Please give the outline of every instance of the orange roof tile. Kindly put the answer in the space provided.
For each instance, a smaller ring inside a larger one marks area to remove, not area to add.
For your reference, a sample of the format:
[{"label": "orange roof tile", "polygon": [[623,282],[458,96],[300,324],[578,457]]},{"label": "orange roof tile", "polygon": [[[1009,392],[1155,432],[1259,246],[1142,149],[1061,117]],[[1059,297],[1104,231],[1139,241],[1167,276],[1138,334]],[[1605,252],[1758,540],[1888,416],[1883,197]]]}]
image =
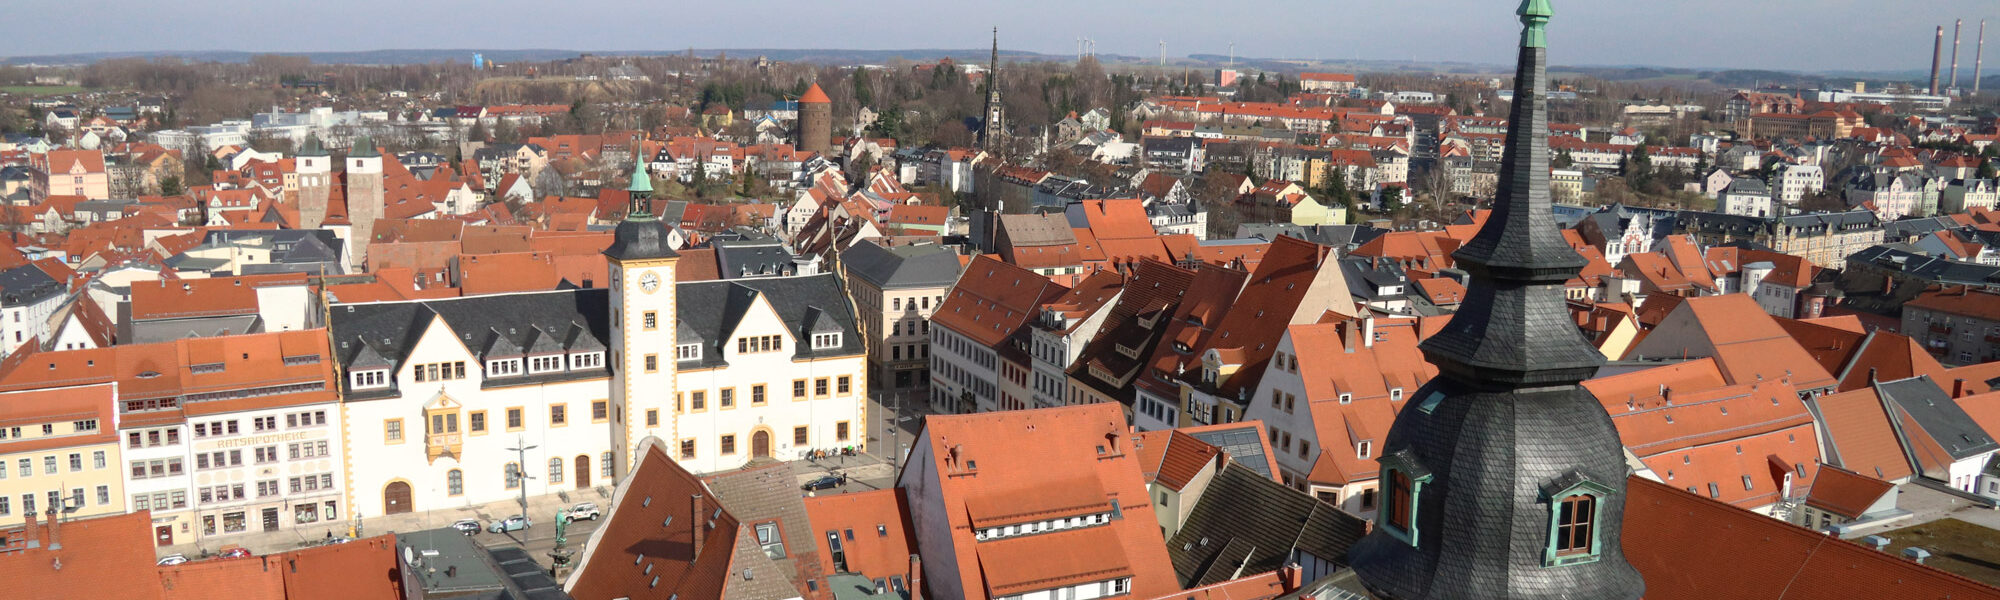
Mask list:
[{"label": "orange roof tile", "polygon": [[1202,469],[1217,463],[1222,453],[1221,449],[1177,430],[1142,432],[1134,435],[1134,444],[1139,456],[1142,473],[1149,483],[1156,483],[1171,490],[1180,491],[1196,477]]},{"label": "orange roof tile", "polygon": [[[859,534],[841,543],[847,571],[872,579],[886,579],[892,576],[909,574],[911,556],[917,548],[910,523],[906,497],[899,488],[806,497],[804,503],[813,532],[853,530]],[[818,554],[822,573],[838,573],[830,549],[823,549]],[[824,545],[824,540],[816,537],[811,543]]]},{"label": "orange roof tile", "polygon": [[1876,391],[1872,386],[1845,392],[1823,396],[1815,401],[1821,416],[1822,426],[1834,452],[1830,462],[1859,473],[1890,481],[1907,479],[1915,473],[1899,442],[1899,437],[1888,417]]},{"label": "orange roof tile", "polygon": [[1818,477],[1806,501],[1807,505],[1852,519],[1861,517],[1869,507],[1884,495],[1895,488],[1894,484],[1830,465],[1821,466]]},{"label": "orange roof tile", "polygon": [[[704,483],[670,459],[658,438],[648,438],[642,445],[633,471],[620,481],[602,525],[597,528],[583,547],[587,549],[564,588],[575,600],[612,600],[616,598],[677,596],[689,600],[717,600],[721,599],[739,529],[737,517],[722,509],[719,501]],[[696,527],[706,527],[699,546],[695,545]],[[694,513],[698,501],[702,507],[699,515]]]},{"label": "orange roof tile", "polygon": [[[162,594],[156,573],[150,511],[140,510],[132,513],[62,521],[55,532],[45,525],[18,524],[0,530],[0,536],[10,540],[34,539],[40,547],[11,551],[0,558],[0,581],[6,581],[9,600],[67,600],[77,598],[116,598],[128,600],[159,600]],[[53,549],[52,541],[59,541],[62,549]]]}]

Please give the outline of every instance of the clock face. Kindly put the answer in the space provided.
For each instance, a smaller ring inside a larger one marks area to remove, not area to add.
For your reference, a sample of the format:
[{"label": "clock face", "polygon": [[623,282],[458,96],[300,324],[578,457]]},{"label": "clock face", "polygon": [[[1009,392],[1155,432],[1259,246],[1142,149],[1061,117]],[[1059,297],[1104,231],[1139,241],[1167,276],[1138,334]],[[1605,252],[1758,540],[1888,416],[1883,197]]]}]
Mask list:
[{"label": "clock face", "polygon": [[658,275],[653,272],[649,271],[643,273],[640,277],[640,286],[644,292],[650,294],[656,291],[660,285],[660,280]]}]

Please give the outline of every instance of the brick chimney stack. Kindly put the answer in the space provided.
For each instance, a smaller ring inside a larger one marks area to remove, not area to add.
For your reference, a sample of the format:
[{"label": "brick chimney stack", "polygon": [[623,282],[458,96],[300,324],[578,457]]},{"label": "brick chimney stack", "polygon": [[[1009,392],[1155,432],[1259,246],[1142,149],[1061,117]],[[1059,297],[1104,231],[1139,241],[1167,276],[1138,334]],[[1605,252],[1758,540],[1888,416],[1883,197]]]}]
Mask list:
[{"label": "brick chimney stack", "polygon": [[698,559],[704,544],[707,519],[705,517],[706,512],[705,497],[700,494],[695,494],[691,499],[693,519],[691,525],[693,533],[692,538],[692,556],[690,563]]},{"label": "brick chimney stack", "polygon": [[920,556],[912,553],[909,558],[909,571],[907,576],[909,595],[907,600],[923,600],[922,583],[922,568]]}]

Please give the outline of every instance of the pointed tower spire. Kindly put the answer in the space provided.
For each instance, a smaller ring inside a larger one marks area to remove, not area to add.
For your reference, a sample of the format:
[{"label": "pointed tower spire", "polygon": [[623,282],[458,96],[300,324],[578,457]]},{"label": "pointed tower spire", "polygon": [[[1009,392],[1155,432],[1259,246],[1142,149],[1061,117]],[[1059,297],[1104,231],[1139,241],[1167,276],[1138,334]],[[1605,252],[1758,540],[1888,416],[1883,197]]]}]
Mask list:
[{"label": "pointed tower spire", "polygon": [[1496,195],[1488,220],[1472,240],[1454,254],[1456,264],[1471,275],[1465,302],[1447,326],[1420,346],[1440,374],[1413,396],[1384,441],[1379,481],[1385,493],[1375,529],[1352,550],[1349,560],[1365,585],[1380,598],[1402,600],[1457,598],[1634,600],[1643,593],[1644,582],[1623,557],[1620,536],[1628,471],[1616,429],[1600,404],[1577,383],[1593,375],[1604,359],[1577,331],[1565,307],[1564,286],[1586,263],[1559,235],[1550,213],[1545,27],[1552,15],[1548,0],[1524,0],[1518,12],[1522,25],[1514,98]]},{"label": "pointed tower spire", "polygon": [[994,150],[1004,127],[1004,109],[999,92],[997,27],[994,27],[990,64],[986,77],[986,84],[988,91],[985,108],[985,119],[979,132],[978,141],[982,148],[990,151]]}]

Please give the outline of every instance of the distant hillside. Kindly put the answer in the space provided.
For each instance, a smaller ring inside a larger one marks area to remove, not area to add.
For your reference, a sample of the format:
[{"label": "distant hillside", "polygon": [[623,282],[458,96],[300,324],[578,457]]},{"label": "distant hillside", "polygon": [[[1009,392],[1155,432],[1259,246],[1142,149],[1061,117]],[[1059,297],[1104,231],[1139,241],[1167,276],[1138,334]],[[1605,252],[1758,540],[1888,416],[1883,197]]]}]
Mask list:
[{"label": "distant hillside", "polygon": [[[883,50],[735,48],[644,51],[585,51],[558,49],[465,49],[391,49],[343,52],[278,52],[274,54],[305,57],[318,64],[392,65],[449,62],[470,63],[475,53],[492,62],[549,61],[574,58],[587,53],[599,56],[660,56],[692,53],[698,56],[763,57],[778,61],[836,65],[886,64],[899,59],[917,62],[930,62],[945,58],[964,63],[982,64],[988,61],[990,48]],[[1878,82],[1915,82],[1927,78],[1928,72],[1908,71],[1863,72],[1840,70],[1811,73],[1741,69],[1692,69],[1631,65],[1589,65],[1585,66],[1552,66],[1550,70],[1566,76],[1585,76],[1614,81],[1662,81],[1707,82],[1721,87],[1744,88],[1759,85],[1803,86],[1844,85],[1857,80]],[[1511,66],[1497,63],[1422,62],[1383,60],[1313,60],[1195,54],[1165,57],[1168,69],[1210,69],[1234,64],[1237,68],[1292,73],[1313,70],[1377,73],[1409,72],[1473,76],[1504,76],[1511,73]],[[0,64],[81,65],[107,59],[176,57],[198,62],[243,63],[264,52],[214,50],[196,51],[108,52],[0,57]],[[1142,68],[1158,65],[1160,57],[1102,54],[1096,57],[1105,64]],[[1070,61],[1074,56],[1002,49],[1002,61]]]}]

